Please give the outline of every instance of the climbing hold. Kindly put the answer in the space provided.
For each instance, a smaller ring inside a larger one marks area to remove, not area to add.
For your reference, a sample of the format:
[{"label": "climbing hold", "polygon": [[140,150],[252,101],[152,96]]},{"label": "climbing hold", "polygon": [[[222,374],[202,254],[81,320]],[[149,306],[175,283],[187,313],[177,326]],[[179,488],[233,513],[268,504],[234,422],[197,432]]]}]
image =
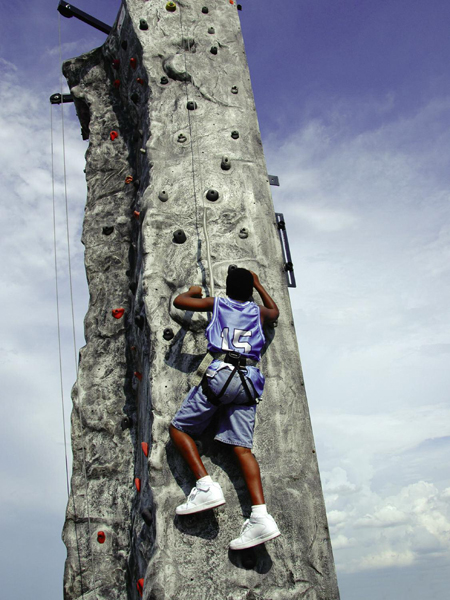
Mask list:
[{"label": "climbing hold", "polygon": [[175,12],[176,10],[176,6],[175,2],[171,1],[168,1],[166,5],[166,10],[170,12]]},{"label": "climbing hold", "polygon": [[239,11],[242,11],[242,6],[243,5],[239,4],[238,3],[237,8]]},{"label": "climbing hold", "polygon": [[187,137],[183,134],[181,134],[183,133],[179,134],[177,140],[179,143],[183,143],[187,141]]},{"label": "climbing hold", "polygon": [[112,309],[112,314],[115,319],[121,319],[124,314],[125,310],[122,308],[115,308],[117,309]]},{"label": "climbing hold", "polygon": [[234,0],[230,0],[230,4],[233,5],[234,4]]},{"label": "climbing hold", "polygon": [[173,339],[174,335],[174,333],[172,329],[170,328],[165,328],[163,334],[163,338],[167,341],[169,341]]},{"label": "climbing hold", "polygon": [[136,378],[140,381],[142,381],[143,376],[141,372],[135,371],[134,374]]},{"label": "climbing hold", "polygon": [[137,179],[133,181],[133,185],[137,190],[140,186],[140,179]]},{"label": "climbing hold", "polygon": [[248,238],[248,230],[246,228],[242,228],[239,233],[239,237],[242,239],[244,239]]},{"label": "climbing hold", "polygon": [[141,445],[141,447],[143,451],[145,456],[148,457],[149,448],[148,443],[144,442],[142,442]]},{"label": "climbing hold", "polygon": [[233,132],[232,130],[231,137],[234,139],[238,139],[239,137],[239,132],[236,130],[234,130]]},{"label": "climbing hold", "polygon": [[234,264],[230,264],[232,265],[229,265],[228,269],[228,273],[229,273],[234,270],[238,268],[238,266]]},{"label": "climbing hold", "polygon": [[227,156],[223,156],[222,159],[221,164],[221,168],[224,170],[230,170],[231,168],[231,164],[230,160]]},{"label": "climbing hold", "polygon": [[163,76],[164,77],[161,77],[160,83],[163,85],[165,85],[169,83],[169,81],[167,77]]},{"label": "climbing hold", "polygon": [[202,9],[202,13],[204,14],[208,14],[209,13],[209,9],[207,7],[203,7]]},{"label": "climbing hold", "polygon": [[215,32],[215,31],[214,27],[209,27],[208,29],[208,33],[210,34],[214,34]]},{"label": "climbing hold", "polygon": [[141,515],[143,519],[147,526],[151,526],[153,522],[153,515],[150,509],[144,509],[141,513]]},{"label": "climbing hold", "polygon": [[217,55],[218,51],[217,47],[211,47],[210,52],[212,53],[210,54]]},{"label": "climbing hold", "polygon": [[143,593],[144,583],[144,579],[139,579],[137,583],[137,589],[141,597],[142,597]]},{"label": "climbing hold", "polygon": [[136,346],[131,346],[131,349],[134,353],[136,350]]},{"label": "climbing hold", "polygon": [[104,228],[103,226],[102,233],[107,236],[108,236],[112,234],[114,230],[114,227],[112,226],[105,226]]},{"label": "climbing hold", "polygon": [[129,428],[130,428],[132,423],[130,418],[126,417],[124,417],[121,422],[121,427],[123,432],[124,431]]},{"label": "climbing hold", "polygon": [[158,196],[159,199],[163,202],[165,202],[169,200],[167,191],[161,191]]},{"label": "climbing hold", "polygon": [[133,181],[133,177],[130,175],[125,178],[125,183],[128,184],[132,183]]},{"label": "climbing hold", "polygon": [[127,50],[128,46],[128,44],[127,40],[123,40],[125,41],[122,41],[121,46],[124,50]]},{"label": "climbing hold", "polygon": [[135,219],[139,221],[140,219],[140,212],[138,211],[134,211],[133,215]]},{"label": "climbing hold", "polygon": [[231,89],[231,92],[234,94],[238,94],[238,88],[237,86],[233,86]]},{"label": "climbing hold", "polygon": [[284,220],[280,220],[277,224],[279,230],[281,230],[285,231],[286,229],[286,225]]},{"label": "climbing hold", "polygon": [[141,17],[139,26],[141,30],[148,30],[149,28],[147,21]]},{"label": "climbing hold", "polygon": [[111,131],[110,134],[110,138],[113,142],[117,137],[118,139],[119,135],[117,131]]},{"label": "climbing hold", "polygon": [[116,89],[119,89],[121,84],[121,81],[119,79],[115,79],[117,80],[114,80],[113,85]]},{"label": "climbing hold", "polygon": [[284,270],[287,272],[292,272],[293,270],[293,263],[291,262],[287,262],[284,266]]},{"label": "climbing hold", "polygon": [[183,230],[180,229],[180,230],[175,231],[173,234],[173,239],[174,243],[179,244],[183,244],[186,240],[187,239],[185,234]]},{"label": "climbing hold", "polygon": [[135,70],[137,67],[137,59],[133,57],[134,58],[130,58],[130,65],[133,70]]},{"label": "climbing hold", "polygon": [[188,101],[187,105],[187,109],[192,111],[197,109],[197,103],[194,101]]},{"label": "climbing hold", "polygon": [[143,79],[138,77],[136,80],[138,84],[143,85],[144,85],[144,81]]},{"label": "climbing hold", "polygon": [[135,478],[134,482],[135,484],[135,486],[138,492],[140,492],[141,488],[141,482],[140,478]]},{"label": "climbing hold", "polygon": [[209,189],[206,194],[206,198],[210,201],[214,202],[218,200],[219,198],[219,194],[216,190],[212,189]]},{"label": "climbing hold", "polygon": [[137,284],[136,282],[132,282],[129,284],[129,288],[133,295],[135,295],[137,290]]},{"label": "climbing hold", "polygon": [[133,93],[131,96],[131,99],[136,105],[139,101],[139,95],[137,93]]},{"label": "climbing hold", "polygon": [[97,541],[101,544],[103,544],[105,542],[106,538],[106,536],[104,532],[103,531],[99,531],[97,535]]},{"label": "climbing hold", "polygon": [[144,316],[140,315],[140,316],[135,317],[135,323],[139,329],[143,329],[145,323],[145,319]]},{"label": "climbing hold", "polygon": [[113,67],[114,69],[118,69],[120,66],[120,59],[114,59],[112,62]]},{"label": "climbing hold", "polygon": [[142,154],[146,154],[146,149],[145,148],[141,148],[140,151]]}]

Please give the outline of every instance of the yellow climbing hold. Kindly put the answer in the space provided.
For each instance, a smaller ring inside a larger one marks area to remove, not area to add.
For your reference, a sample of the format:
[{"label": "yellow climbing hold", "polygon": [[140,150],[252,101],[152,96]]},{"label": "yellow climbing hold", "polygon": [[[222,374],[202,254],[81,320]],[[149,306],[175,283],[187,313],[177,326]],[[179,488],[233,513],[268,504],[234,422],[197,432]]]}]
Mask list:
[{"label": "yellow climbing hold", "polygon": [[172,12],[176,11],[176,6],[175,2],[171,1],[168,1],[166,5],[166,10],[170,12]]}]

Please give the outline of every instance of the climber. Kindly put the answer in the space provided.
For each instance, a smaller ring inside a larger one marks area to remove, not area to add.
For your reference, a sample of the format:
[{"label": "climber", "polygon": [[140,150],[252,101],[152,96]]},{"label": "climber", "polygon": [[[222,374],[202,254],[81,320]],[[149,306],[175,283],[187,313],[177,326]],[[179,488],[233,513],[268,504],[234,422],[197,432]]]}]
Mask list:
[{"label": "climber", "polygon": [[[198,436],[205,430],[220,407],[216,440],[231,446],[239,464],[251,498],[252,508],[250,518],[245,521],[239,537],[231,541],[230,549],[237,550],[259,545],[280,535],[278,527],[266,508],[258,462],[251,451],[255,421],[256,407],[261,398],[265,380],[257,367],[265,340],[262,328],[264,324],[275,322],[279,314],[276,304],[264,288],[255,273],[243,268],[235,268],[229,271],[226,283],[227,298],[202,297],[202,287],[192,285],[188,291],[177,296],[173,303],[176,308],[192,311],[208,311],[214,313],[206,331],[211,362],[199,384],[191,389],[170,425],[170,435],[174,444],[186,461],[197,481],[186,501],[175,509],[178,515],[188,515],[222,505],[225,501],[221,486],[208,475],[192,436]],[[251,300],[253,288],[258,291],[264,306],[259,306]]]}]

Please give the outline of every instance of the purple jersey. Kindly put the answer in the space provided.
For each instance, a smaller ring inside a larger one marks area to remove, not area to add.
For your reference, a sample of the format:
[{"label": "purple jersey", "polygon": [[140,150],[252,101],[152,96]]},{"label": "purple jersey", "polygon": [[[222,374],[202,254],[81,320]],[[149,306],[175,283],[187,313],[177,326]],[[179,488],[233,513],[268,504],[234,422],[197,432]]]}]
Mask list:
[{"label": "purple jersey", "polygon": [[213,317],[205,332],[208,342],[208,352],[221,352],[232,351],[237,352],[248,358],[259,361],[261,352],[265,342],[265,338],[262,330],[259,306],[252,302],[240,302],[223,297],[214,299]]}]

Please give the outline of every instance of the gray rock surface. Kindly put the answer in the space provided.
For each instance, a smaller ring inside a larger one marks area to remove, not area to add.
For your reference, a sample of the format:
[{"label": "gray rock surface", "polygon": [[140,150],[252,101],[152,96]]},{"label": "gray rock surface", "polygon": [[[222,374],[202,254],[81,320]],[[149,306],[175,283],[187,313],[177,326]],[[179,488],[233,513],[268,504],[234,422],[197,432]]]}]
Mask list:
[{"label": "gray rock surface", "polygon": [[[90,137],[85,166],[88,192],[83,233],[90,301],[85,323],[87,345],[81,350],[79,373],[73,392],[72,442],[74,457],[72,489],[63,536],[68,550],[65,575],[65,599],[125,600],[139,598],[137,582],[144,578],[144,600],[335,600],[339,598],[323,499],[281,251],[237,9],[227,0],[177,0],[175,12],[166,11],[166,1],[126,0],[105,46],[68,62],[64,66],[84,135]],[[216,510],[184,518],[175,517],[175,509],[195,482],[169,441],[168,426],[188,389],[190,379],[205,352],[206,315],[185,313],[172,307],[173,297],[193,283],[211,290],[209,270],[213,270],[215,294],[223,294],[227,269],[231,263],[255,270],[278,303],[281,312],[278,327],[267,330],[268,347],[261,364],[266,380],[265,398],[258,408],[254,451],[260,463],[267,505],[283,533],[278,539],[249,551],[229,552],[228,542],[237,535],[251,507],[244,483],[226,447],[211,441],[211,434],[198,441],[206,467],[223,488],[228,504]],[[186,236],[185,243],[174,242],[174,233],[182,229]],[[205,197],[209,189],[218,190],[219,200],[211,201]],[[123,307],[125,315],[116,319],[111,311]],[[172,329],[174,338],[165,340],[164,330]],[[141,18],[147,21],[149,29],[140,29]],[[147,458],[141,444],[150,446]]]}]

